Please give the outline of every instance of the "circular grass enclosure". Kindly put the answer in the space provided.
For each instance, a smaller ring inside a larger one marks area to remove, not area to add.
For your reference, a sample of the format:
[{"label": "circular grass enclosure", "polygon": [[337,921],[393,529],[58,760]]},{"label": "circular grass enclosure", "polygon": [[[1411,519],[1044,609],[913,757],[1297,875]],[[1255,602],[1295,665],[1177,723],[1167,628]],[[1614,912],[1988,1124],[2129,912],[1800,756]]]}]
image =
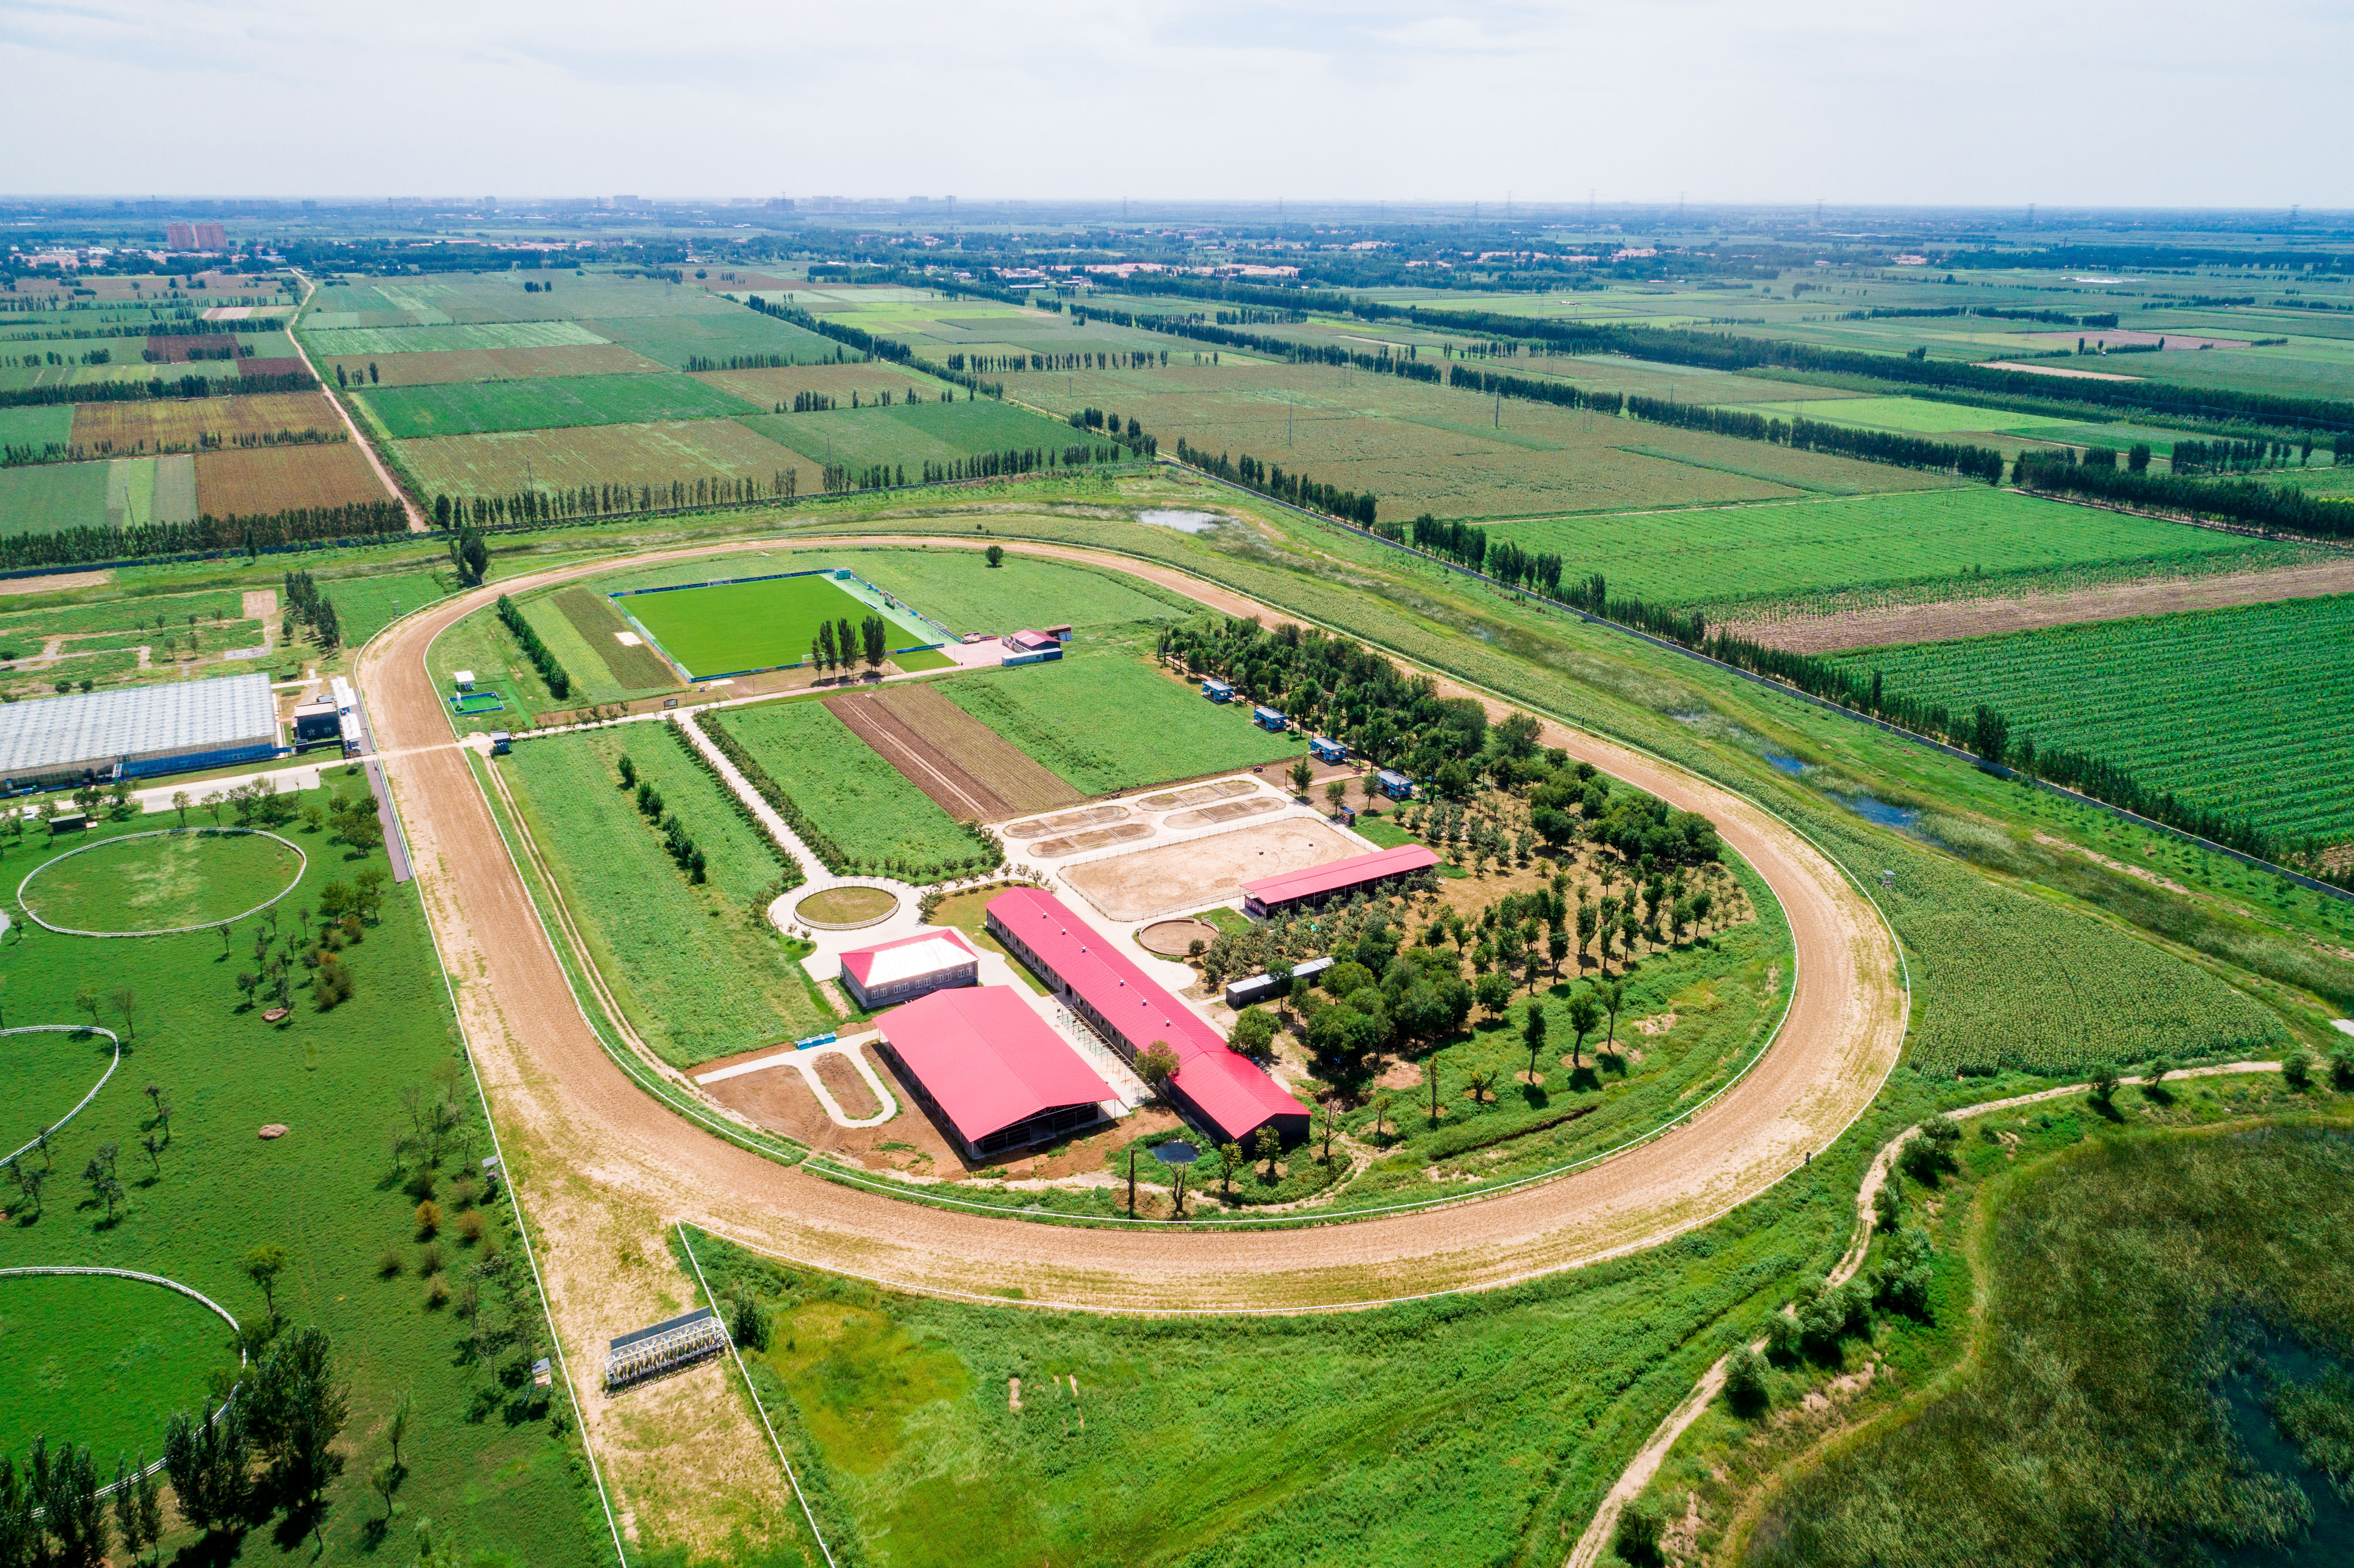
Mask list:
[{"label": "circular grass enclosure", "polygon": [[823,889],[804,898],[794,908],[794,916],[805,925],[825,929],[851,929],[882,922],[897,908],[898,897],[884,888],[861,885],[845,885]]},{"label": "circular grass enclosure", "polygon": [[304,857],[291,844],[267,833],[191,829],[136,834],[99,842],[45,863],[26,878],[19,895],[28,913],[50,928],[80,933],[150,934],[217,924],[253,911],[291,892],[302,872]]},{"label": "circular grass enclosure", "polygon": [[[105,1077],[115,1057],[115,1043],[102,1033],[29,1032],[0,1033],[0,1085],[5,1085],[8,1107],[17,1122],[0,1133],[0,1156],[15,1149],[38,1128],[51,1128],[79,1106],[86,1095]],[[53,1186],[50,1195],[63,1190]]]},{"label": "circular grass enclosure", "polygon": [[22,1455],[34,1435],[47,1433],[53,1450],[66,1441],[89,1444],[102,1481],[111,1481],[117,1454],[161,1458],[166,1419],[173,1411],[208,1409],[206,1372],[217,1364],[236,1365],[228,1325],[199,1302],[158,1284],[109,1276],[0,1276],[0,1452]]}]

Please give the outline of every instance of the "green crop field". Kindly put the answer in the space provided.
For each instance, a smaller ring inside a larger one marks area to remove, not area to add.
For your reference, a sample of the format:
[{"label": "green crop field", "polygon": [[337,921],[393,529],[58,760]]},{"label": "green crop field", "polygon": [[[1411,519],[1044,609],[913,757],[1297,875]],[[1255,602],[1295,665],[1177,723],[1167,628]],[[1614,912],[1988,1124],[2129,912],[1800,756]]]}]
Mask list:
[{"label": "green crop field", "polygon": [[[550,1568],[592,1568],[611,1559],[576,1438],[550,1422],[560,1408],[522,1375],[547,1333],[505,1202],[482,1200],[468,1172],[489,1149],[416,891],[387,885],[380,918],[336,957],[355,984],[350,998],[323,1010],[292,953],[290,1018],[272,1026],[236,985],[266,922],[242,923],[228,957],[212,931],[125,941],[39,934],[8,947],[7,1022],[75,1022],[77,991],[129,991],[131,1024],[106,1001],[102,1022],[133,1035],[135,1055],[53,1140],[49,1178],[36,1204],[9,1191],[15,1222],[0,1228],[0,1266],[76,1264],[152,1271],[199,1289],[249,1324],[260,1320],[264,1300],[238,1262],[257,1243],[281,1245],[291,1255],[274,1290],[284,1319],[326,1330],[352,1411],[338,1445],[348,1462],[327,1488],[319,1539],[302,1531],[306,1562],[370,1563],[382,1544],[368,1521],[384,1514],[366,1480],[386,1452],[382,1425],[404,1392],[415,1401],[398,1501],[477,1552]],[[161,1453],[163,1414],[199,1404],[201,1377],[235,1365],[225,1326],[150,1287],[144,1298],[19,1295],[14,1279],[0,1282],[0,1356],[11,1392],[0,1446],[20,1457],[27,1424],[39,1422],[52,1444],[90,1441],[101,1476],[111,1480],[117,1453]],[[296,826],[311,867],[280,918],[278,952],[303,941],[296,907],[315,906],[323,887],[387,863]],[[402,1096],[450,1097],[460,1122],[433,1171],[419,1155],[394,1159],[382,1131],[408,1124]],[[479,1262],[492,1365],[477,1362],[465,1324],[428,1304],[428,1264],[456,1283]],[[486,1239],[472,1245],[447,1235],[430,1252],[414,1234],[420,1186],[453,1214],[481,1201]],[[122,1192],[110,1213],[79,1173],[110,1144]],[[30,841],[0,853],[0,877],[18,878],[49,852]],[[206,1552],[270,1552],[266,1524],[234,1531]],[[159,815],[92,828],[99,839],[170,823]],[[366,781],[338,770],[332,784],[365,798]],[[143,1086],[153,1083],[172,1116],[162,1127]],[[193,1531],[176,1531],[165,1546],[196,1552]],[[273,1142],[254,1136],[270,1122],[291,1129]],[[324,791],[294,796],[296,806],[324,802]]]},{"label": "green crop field", "polygon": [[691,313],[651,314],[588,319],[583,327],[674,369],[684,370],[693,358],[724,362],[734,355],[779,355],[796,365],[832,361],[847,351],[820,334],[748,309],[719,302],[721,308]]},{"label": "green crop field", "polygon": [[69,527],[102,524],[105,519],[110,461],[41,464],[0,469],[0,535],[44,533]]},{"label": "green crop field", "polygon": [[[636,620],[661,647],[697,679],[806,662],[821,624],[848,619],[855,627],[876,610],[822,572],[790,577],[629,594],[615,601],[619,609]],[[885,613],[894,627],[889,647],[937,641],[937,637]]]},{"label": "green crop field", "polygon": [[992,633],[1065,623],[1082,628],[1170,618],[1193,612],[1199,607],[1133,577],[1043,557],[1009,552],[999,567],[990,568],[978,548],[915,549],[843,552],[838,562],[870,580],[885,585],[917,610],[960,633],[978,631]]},{"label": "green crop field", "polygon": [[2354,707],[2354,666],[2344,655],[2354,636],[2354,595],[2058,628],[1943,643],[1864,650],[1840,656],[1852,670],[1883,672],[1890,690],[1966,709],[1985,701],[2009,716],[2013,739],[2031,734],[2040,748],[2085,751],[2124,766],[2143,783],[2245,818],[2273,833],[2335,844],[2354,839],[2354,733],[2345,717]]},{"label": "green crop field", "polygon": [[27,907],[53,926],[86,931],[154,931],[220,921],[260,906],[291,886],[302,862],[294,851],[267,835],[205,831],[200,819],[196,826],[161,836],[102,844],[47,864],[22,892]]},{"label": "green crop field", "polygon": [[687,376],[672,374],[538,377],[502,382],[446,383],[397,387],[376,387],[353,397],[388,437],[399,439],[588,425],[633,424],[661,420],[712,418],[747,412],[752,405]]},{"label": "green crop field", "polygon": [[1125,652],[1073,654],[1057,662],[975,673],[947,680],[939,688],[961,707],[1082,793],[1096,795],[1246,768],[1300,755],[1303,738],[1260,730],[1245,709],[1210,704],[1186,684],[1169,679]]},{"label": "green crop field", "polygon": [[[684,738],[665,726],[637,725],[525,742],[496,764],[514,792],[603,974],[639,1034],[663,1060],[680,1066],[814,1033],[828,1017],[764,910],[788,874],[765,834],[747,822],[727,793],[686,754]],[[662,832],[619,784],[618,759],[625,751],[706,857],[706,883],[695,886],[664,850]]]},{"label": "green crop field", "polygon": [[623,483],[666,489],[673,483],[715,479],[758,481],[764,492],[778,484],[780,471],[797,471],[800,493],[813,493],[822,482],[818,465],[733,419],[702,418],[642,424],[579,425],[550,429],[522,429],[393,442],[390,450],[423,492],[458,496],[510,495],[524,490]]},{"label": "green crop field", "polygon": [[[48,444],[69,444],[75,410],[72,405],[46,406],[0,408],[0,448],[26,448],[37,457]],[[0,514],[6,511],[5,503],[0,503]]]},{"label": "green crop field", "polygon": [[[2201,556],[2245,553],[2249,540],[2211,530],[2121,515],[1975,485],[1919,493],[1777,503],[1631,515],[1546,518],[1490,525],[1490,533],[1529,549],[1562,554],[1568,577],[1601,572],[1617,591],[1681,607],[1797,601],[1947,585],[1979,572],[1993,577],[2090,566],[2161,568]],[[2286,557],[2294,546],[2257,546]]]},{"label": "green crop field", "polygon": [[600,344],[608,340],[569,320],[535,322],[503,322],[372,328],[360,327],[318,330],[306,325],[302,329],[304,344],[313,354],[334,358],[419,352],[557,347]]},{"label": "green crop field", "polygon": [[851,863],[873,866],[894,862],[921,869],[960,861],[977,853],[976,843],[951,818],[817,701],[799,701],[727,712],[717,720]]},{"label": "green crop field", "polygon": [[94,1455],[161,1457],[159,1436],[171,1412],[207,1403],[204,1374],[218,1363],[228,1327],[197,1301],[161,1287],[118,1277],[0,1277],[0,1383],[10,1393],[0,1412],[0,1454],[21,1455],[36,1434],[69,1434],[90,1446]]},{"label": "green crop field", "polygon": [[[831,462],[856,469],[885,463],[907,469],[911,479],[919,478],[922,462],[944,462],[983,452],[1085,444],[1089,439],[1066,423],[998,399],[945,402],[935,399],[809,414],[767,414],[743,418],[740,422],[821,464]],[[1097,433],[1095,444],[1107,444]]]},{"label": "green crop field", "polygon": [[1914,434],[1938,435],[1973,431],[2041,433],[2075,423],[2065,417],[2025,413],[1928,399],[1893,396],[1833,399],[1745,403],[1743,410],[1784,418],[1801,417],[1836,424]]}]

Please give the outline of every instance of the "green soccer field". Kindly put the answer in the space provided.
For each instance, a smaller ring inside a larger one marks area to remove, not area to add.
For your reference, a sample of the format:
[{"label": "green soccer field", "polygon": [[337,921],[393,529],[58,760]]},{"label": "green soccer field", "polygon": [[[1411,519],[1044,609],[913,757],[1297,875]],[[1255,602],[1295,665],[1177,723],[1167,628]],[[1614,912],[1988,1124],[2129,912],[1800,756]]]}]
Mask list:
[{"label": "green soccer field", "polygon": [[[695,679],[779,667],[806,662],[821,624],[848,620],[854,627],[877,609],[822,572],[788,577],[634,593],[616,600],[617,607],[638,622],[663,651]],[[893,626],[892,648],[928,643],[937,638],[883,610]]]}]

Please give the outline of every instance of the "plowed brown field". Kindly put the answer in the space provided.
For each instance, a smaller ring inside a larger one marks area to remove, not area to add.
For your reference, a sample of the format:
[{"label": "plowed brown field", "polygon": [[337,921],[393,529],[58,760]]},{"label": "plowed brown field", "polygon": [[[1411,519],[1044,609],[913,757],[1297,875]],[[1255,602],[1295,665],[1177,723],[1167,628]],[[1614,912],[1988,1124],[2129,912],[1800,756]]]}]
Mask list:
[{"label": "plowed brown field", "polygon": [[1084,797],[927,683],[825,697],[824,705],[928,797],[959,820],[992,821],[1076,801]]},{"label": "plowed brown field", "polygon": [[196,398],[166,398],[76,405],[70,440],[90,448],[110,443],[116,453],[171,447],[193,448],[201,437],[227,438],[311,429],[341,434],[344,423],[323,393],[313,392]]},{"label": "plowed brown field", "polygon": [[389,499],[360,446],[349,441],[342,443],[217,450],[196,455],[198,512],[217,517],[245,514],[265,514],[295,508],[327,507]]}]

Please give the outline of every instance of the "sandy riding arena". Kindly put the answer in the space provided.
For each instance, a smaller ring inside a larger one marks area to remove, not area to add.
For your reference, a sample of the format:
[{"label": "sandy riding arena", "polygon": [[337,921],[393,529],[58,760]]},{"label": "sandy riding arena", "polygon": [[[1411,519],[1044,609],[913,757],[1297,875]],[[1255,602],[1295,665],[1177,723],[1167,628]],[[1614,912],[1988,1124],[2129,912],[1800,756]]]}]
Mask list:
[{"label": "sandy riding arena", "polygon": [[1297,819],[1217,834],[1087,863],[1063,873],[1064,877],[1109,918],[1122,922],[1138,920],[1154,913],[1198,907],[1239,896],[1241,883],[1319,864],[1363,852],[1363,846],[1324,822]]}]

